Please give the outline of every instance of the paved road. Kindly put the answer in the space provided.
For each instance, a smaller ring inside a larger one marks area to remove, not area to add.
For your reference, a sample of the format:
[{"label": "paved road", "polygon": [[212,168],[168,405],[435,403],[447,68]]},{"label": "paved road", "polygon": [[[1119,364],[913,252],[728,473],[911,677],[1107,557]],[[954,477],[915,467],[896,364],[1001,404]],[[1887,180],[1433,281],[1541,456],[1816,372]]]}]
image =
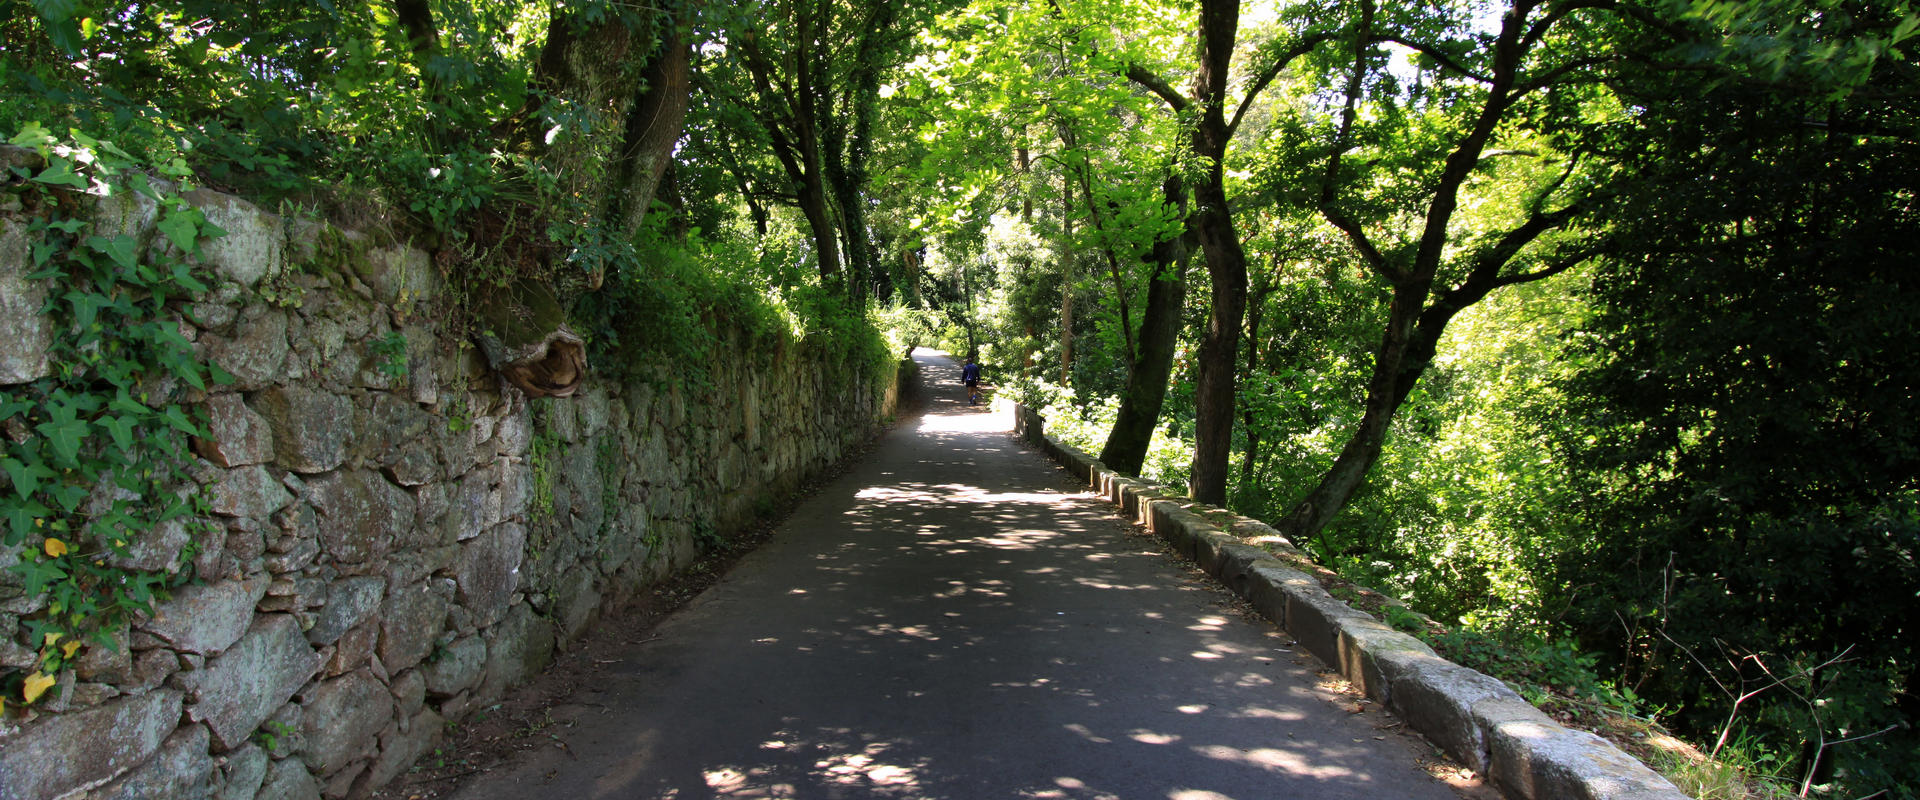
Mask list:
[{"label": "paved road", "polygon": [[1354,715],[1313,688],[1313,661],[1299,662],[1283,632],[1231,612],[1225,594],[1196,581],[1043,458],[1011,440],[1009,418],[963,402],[954,361],[922,351],[915,355],[933,385],[924,415],[903,420],[861,464],[803,504],[769,541],[615,664],[604,683],[585,690],[576,703],[598,711],[578,716],[562,748],[546,747],[474,780],[454,796],[466,800],[538,798],[1166,798],[1170,800],[1334,798],[1455,800],[1454,790],[1422,773],[1404,741],[1374,729],[1375,715]]}]

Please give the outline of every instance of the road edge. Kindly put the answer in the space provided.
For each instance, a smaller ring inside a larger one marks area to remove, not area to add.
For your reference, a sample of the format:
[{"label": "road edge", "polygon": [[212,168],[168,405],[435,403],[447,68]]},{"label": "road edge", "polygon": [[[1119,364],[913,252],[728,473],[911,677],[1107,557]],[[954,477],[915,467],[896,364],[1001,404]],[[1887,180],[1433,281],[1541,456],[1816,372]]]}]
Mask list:
[{"label": "road edge", "polygon": [[[1171,546],[1288,633],[1367,696],[1389,710],[1465,766],[1488,776],[1505,796],[1527,800],[1688,800],[1688,796],[1659,774],[1598,735],[1562,726],[1496,678],[1445,660],[1419,639],[1395,629],[1331,595],[1319,579],[1242,540],[1244,536],[1286,540],[1265,523],[1185,498],[1163,487],[1117,473],[1087,454],[1046,435],[1043,416],[1022,404],[1012,403],[1016,433]],[[1208,518],[1229,520],[1224,529]]]}]

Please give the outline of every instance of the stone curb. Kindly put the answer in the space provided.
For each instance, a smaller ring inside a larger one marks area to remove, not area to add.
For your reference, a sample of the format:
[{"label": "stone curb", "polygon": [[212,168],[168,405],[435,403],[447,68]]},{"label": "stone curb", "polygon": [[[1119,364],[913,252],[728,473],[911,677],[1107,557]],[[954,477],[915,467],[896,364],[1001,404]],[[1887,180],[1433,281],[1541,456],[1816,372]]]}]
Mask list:
[{"label": "stone curb", "polygon": [[1307,650],[1340,673],[1369,698],[1382,704],[1460,763],[1491,778],[1507,797],[1529,800],[1685,800],[1686,795],[1661,776],[1599,736],[1560,725],[1495,678],[1441,659],[1428,645],[1331,596],[1316,578],[1242,541],[1251,536],[1282,537],[1263,523],[1233,514],[1225,529],[1196,511],[1219,517],[1225,511],[1186,500],[1150,483],[1115,473],[1091,456],[1044,434],[1044,418],[1024,405],[1014,404],[1016,434],[1039,448],[1138,523],[1145,526],[1292,635]]}]

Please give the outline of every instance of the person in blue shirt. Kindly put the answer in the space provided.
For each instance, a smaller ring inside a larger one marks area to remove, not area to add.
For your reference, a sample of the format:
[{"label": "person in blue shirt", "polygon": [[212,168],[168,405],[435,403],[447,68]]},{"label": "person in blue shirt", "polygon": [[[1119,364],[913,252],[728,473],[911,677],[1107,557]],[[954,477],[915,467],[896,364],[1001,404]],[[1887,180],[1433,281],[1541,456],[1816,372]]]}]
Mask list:
[{"label": "person in blue shirt", "polygon": [[962,371],[962,380],[966,388],[969,405],[977,404],[979,397],[978,387],[980,380],[981,367],[975,362],[975,356],[970,355]]}]

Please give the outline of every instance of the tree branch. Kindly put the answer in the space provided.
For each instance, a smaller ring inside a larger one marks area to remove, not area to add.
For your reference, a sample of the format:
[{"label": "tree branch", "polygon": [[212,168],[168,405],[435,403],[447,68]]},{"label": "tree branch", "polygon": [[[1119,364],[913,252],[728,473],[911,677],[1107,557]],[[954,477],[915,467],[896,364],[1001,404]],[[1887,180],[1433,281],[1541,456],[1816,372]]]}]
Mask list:
[{"label": "tree branch", "polygon": [[1535,272],[1501,277],[1500,272],[1520,251],[1546,232],[1562,227],[1585,209],[1584,200],[1554,211],[1533,213],[1525,222],[1503,235],[1496,243],[1475,255],[1473,267],[1460,285],[1446,293],[1447,299],[1465,298],[1468,305],[1477,301],[1495,288],[1544,278],[1573,267],[1598,251],[1590,247],[1574,252],[1576,257],[1564,263],[1558,262]]},{"label": "tree branch", "polygon": [[1510,101],[1515,101],[1533,92],[1553,85],[1566,75],[1577,70],[1608,63],[1614,59],[1607,57],[1592,57],[1573,60],[1552,69],[1526,82],[1517,85],[1511,95]]},{"label": "tree branch", "polygon": [[1227,136],[1230,140],[1255,99],[1290,62],[1306,54],[1323,42],[1332,38],[1331,34],[1317,33],[1307,37],[1278,57],[1255,77],[1227,126]]},{"label": "tree branch", "polygon": [[1521,46],[1523,50],[1529,50],[1549,33],[1551,28],[1563,18],[1576,11],[1586,9],[1596,9],[1615,10],[1617,5],[1613,0],[1577,0],[1567,3],[1556,5],[1544,16],[1535,22],[1529,29],[1522,41]]},{"label": "tree branch", "polygon": [[1600,251],[1599,246],[1589,246],[1580,249],[1540,269],[1524,273],[1511,274],[1497,278],[1492,284],[1493,289],[1541,280],[1566,271],[1598,255]]},{"label": "tree branch", "polygon": [[1433,59],[1445,68],[1482,83],[1493,83],[1492,77],[1468,69],[1434,46],[1395,36],[1388,35],[1373,38],[1373,43],[1395,43],[1417,51]]},{"label": "tree branch", "polygon": [[1162,99],[1177,112],[1186,110],[1190,101],[1175,90],[1158,76],[1138,65],[1128,64],[1125,74],[1126,78],[1143,87]]},{"label": "tree branch", "polygon": [[1320,210],[1325,219],[1345,234],[1362,256],[1369,267],[1393,283],[1397,284],[1406,278],[1406,272],[1394,266],[1388,258],[1371,241],[1359,224],[1329,205],[1323,205]]}]

